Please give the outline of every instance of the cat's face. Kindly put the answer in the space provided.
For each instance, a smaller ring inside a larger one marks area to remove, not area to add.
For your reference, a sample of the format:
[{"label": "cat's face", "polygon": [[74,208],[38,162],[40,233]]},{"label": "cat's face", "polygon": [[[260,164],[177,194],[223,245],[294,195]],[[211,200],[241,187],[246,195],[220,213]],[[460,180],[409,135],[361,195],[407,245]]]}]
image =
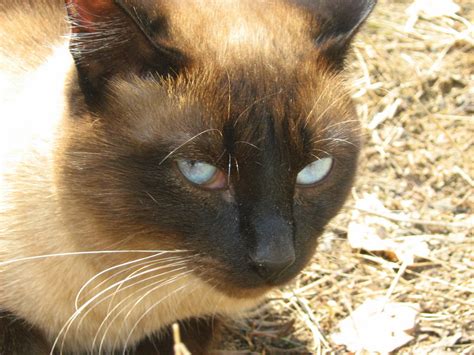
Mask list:
[{"label": "cat's face", "polygon": [[[128,14],[129,3],[111,3],[99,11],[112,11],[128,28],[134,43],[116,43],[125,59],[106,61],[95,42],[93,50],[87,51],[88,27],[74,28],[79,35],[72,45],[78,66],[81,91],[87,92],[85,104],[77,101],[75,88],[71,92],[74,117],[67,123],[61,153],[63,164],[60,172],[67,200],[96,226],[101,236],[100,242],[91,238],[86,242],[102,247],[108,243],[130,249],[178,249],[191,251],[196,274],[223,292],[244,297],[259,293],[290,280],[303,268],[313,254],[317,238],[342,205],[353,181],[359,149],[359,125],[340,73],[346,48],[353,34],[374,5],[368,1],[348,1],[351,10],[358,9],[360,18],[347,28],[347,21],[333,34],[330,26],[315,35],[312,26],[320,13],[332,8],[329,2],[258,2],[225,3],[197,11],[167,2],[165,18],[154,19],[148,2],[135,2],[146,30],[136,25],[137,18]],[[206,22],[221,13],[222,25]],[[114,43],[108,31],[101,43]],[[93,29],[95,37],[101,32],[98,25]],[[191,43],[193,38],[199,38],[199,43]],[[186,1],[195,6],[199,1]],[[254,34],[261,30],[262,38]]]}]

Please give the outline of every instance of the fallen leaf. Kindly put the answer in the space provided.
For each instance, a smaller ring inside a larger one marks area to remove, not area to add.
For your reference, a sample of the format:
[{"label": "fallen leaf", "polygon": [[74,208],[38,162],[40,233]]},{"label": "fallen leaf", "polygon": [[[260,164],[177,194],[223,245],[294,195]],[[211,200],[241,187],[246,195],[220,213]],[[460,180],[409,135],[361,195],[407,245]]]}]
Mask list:
[{"label": "fallen leaf", "polygon": [[351,352],[365,351],[383,353],[389,353],[404,345],[414,338],[409,333],[415,328],[419,311],[419,307],[417,304],[407,303],[388,302],[386,298],[376,298],[378,299],[368,300],[359,307],[348,317],[339,323],[340,332],[333,334],[332,339],[336,344],[345,346]]},{"label": "fallen leaf", "polygon": [[416,0],[407,10],[408,15],[414,15],[418,16],[420,14],[428,18],[434,18],[444,16],[451,16],[455,14],[460,11],[460,6],[456,4],[453,0],[435,0],[437,1],[429,0]]},{"label": "fallen leaf", "polygon": [[[359,249],[376,253],[380,252],[391,257],[388,259],[393,262],[399,261],[408,265],[412,265],[417,257],[428,258],[430,253],[428,243],[419,238],[406,238],[402,241],[396,241],[390,238],[395,235],[398,225],[381,216],[392,214],[389,210],[385,208],[382,202],[374,194],[368,194],[356,201],[356,207],[352,215],[348,228],[348,241],[353,249]],[[373,215],[361,211],[369,211],[378,215]]]}]

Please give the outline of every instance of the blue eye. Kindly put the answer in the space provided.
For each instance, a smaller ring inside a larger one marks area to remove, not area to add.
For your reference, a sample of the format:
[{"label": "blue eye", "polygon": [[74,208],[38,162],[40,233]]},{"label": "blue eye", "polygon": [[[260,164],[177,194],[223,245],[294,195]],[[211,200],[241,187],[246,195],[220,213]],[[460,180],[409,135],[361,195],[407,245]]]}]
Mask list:
[{"label": "blue eye", "polygon": [[222,179],[223,175],[220,170],[216,167],[201,161],[191,160],[187,160],[183,159],[177,161],[178,168],[185,178],[191,182],[197,185],[203,186],[207,188],[214,189],[222,188],[223,180],[225,184],[225,179],[226,178]]},{"label": "blue eye", "polygon": [[297,177],[297,185],[308,186],[313,185],[323,180],[329,173],[333,164],[333,158],[329,157],[317,160],[312,163],[308,165],[302,170],[300,172]]}]

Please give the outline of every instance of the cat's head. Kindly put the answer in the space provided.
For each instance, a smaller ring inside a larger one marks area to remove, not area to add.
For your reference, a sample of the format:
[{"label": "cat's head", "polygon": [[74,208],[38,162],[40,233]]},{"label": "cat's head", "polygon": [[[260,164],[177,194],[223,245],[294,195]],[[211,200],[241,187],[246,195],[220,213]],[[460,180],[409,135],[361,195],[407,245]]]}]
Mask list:
[{"label": "cat's head", "polygon": [[197,274],[224,292],[246,296],[286,282],[295,276],[310,259],[323,228],[342,206],[353,182],[359,150],[359,125],[342,74],[345,59],[352,38],[374,7],[375,0],[240,0],[205,1],[199,0],[67,0],[72,27],[71,51],[76,63],[77,73],[71,83],[70,100],[71,117],[66,121],[60,156],[63,161],[59,173],[66,206],[74,206],[72,217],[94,226],[98,233],[77,242],[84,245],[104,248],[118,245],[128,249],[182,249],[192,251]]}]

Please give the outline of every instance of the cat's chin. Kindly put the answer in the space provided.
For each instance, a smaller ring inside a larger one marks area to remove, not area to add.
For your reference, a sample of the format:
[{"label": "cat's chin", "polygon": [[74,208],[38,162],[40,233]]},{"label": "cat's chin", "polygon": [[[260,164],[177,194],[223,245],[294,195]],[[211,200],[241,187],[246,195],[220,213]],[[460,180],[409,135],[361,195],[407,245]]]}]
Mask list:
[{"label": "cat's chin", "polygon": [[298,274],[307,262],[311,254],[307,256],[301,256],[299,260],[278,277],[268,278],[263,277],[249,266],[243,265],[238,269],[215,259],[210,257],[203,257],[199,259],[199,266],[194,275],[226,296],[240,300],[262,298],[267,294],[276,288],[284,286],[291,282]]},{"label": "cat's chin", "polygon": [[287,283],[288,282],[276,284],[265,283],[263,280],[261,282],[249,284],[243,284],[239,283],[234,280],[230,280],[227,276],[222,279],[215,278],[211,280],[202,278],[198,275],[199,278],[207,284],[219,292],[230,298],[238,300],[250,300],[263,299],[270,291]]},{"label": "cat's chin", "polygon": [[262,298],[269,292],[274,288],[270,286],[264,286],[256,288],[243,289],[243,288],[234,287],[227,285],[222,285],[216,289],[220,290],[219,291],[229,297],[241,300],[244,299],[257,299]]}]

